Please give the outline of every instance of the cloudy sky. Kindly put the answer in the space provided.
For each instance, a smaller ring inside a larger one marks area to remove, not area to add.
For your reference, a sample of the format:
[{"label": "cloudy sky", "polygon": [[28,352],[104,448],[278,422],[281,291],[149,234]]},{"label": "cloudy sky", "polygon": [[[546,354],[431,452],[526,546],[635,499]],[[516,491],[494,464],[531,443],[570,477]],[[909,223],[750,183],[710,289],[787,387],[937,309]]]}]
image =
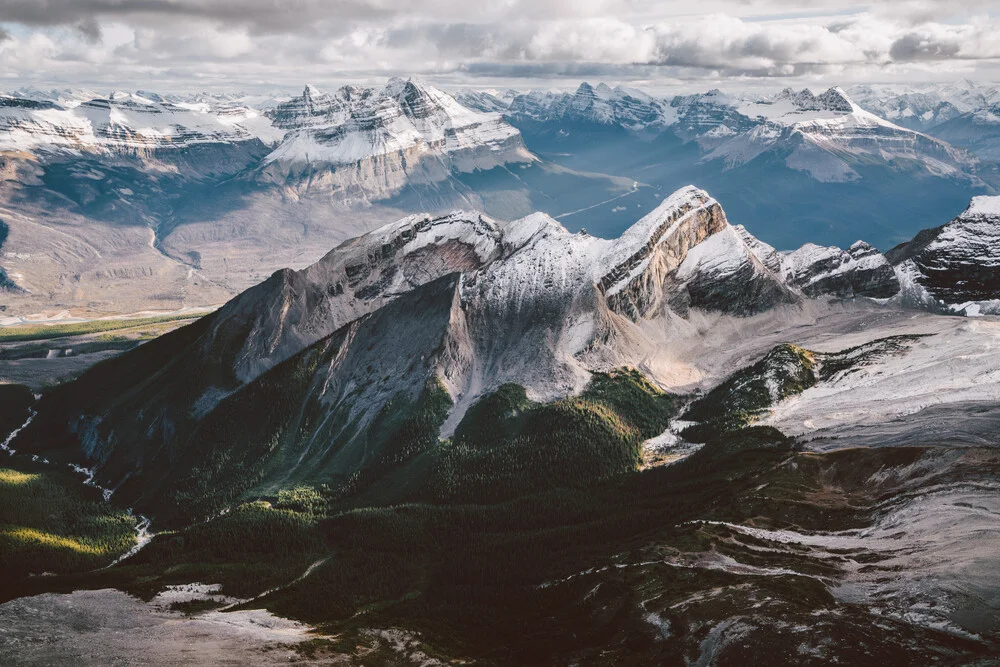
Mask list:
[{"label": "cloudy sky", "polygon": [[830,0],[702,0],[698,2],[647,2],[634,0],[211,0],[0,0],[0,89],[29,85],[170,90],[245,90],[298,89],[305,81],[331,86],[347,82],[376,83],[391,75],[415,76],[446,86],[571,87],[582,79],[627,82],[653,89],[741,88],[888,82],[946,81],[964,78],[982,81],[1000,81],[1000,0],[951,0],[877,1],[861,4]]}]

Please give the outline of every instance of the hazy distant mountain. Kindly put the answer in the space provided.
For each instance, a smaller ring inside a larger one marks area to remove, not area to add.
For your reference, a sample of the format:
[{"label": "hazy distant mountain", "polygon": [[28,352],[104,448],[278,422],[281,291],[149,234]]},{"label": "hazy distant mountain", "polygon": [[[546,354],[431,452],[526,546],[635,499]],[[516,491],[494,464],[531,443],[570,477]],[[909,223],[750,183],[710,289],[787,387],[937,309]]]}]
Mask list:
[{"label": "hazy distant mountain", "polygon": [[962,114],[938,125],[929,131],[935,136],[953,144],[967,149],[983,160],[1000,164],[1000,101],[988,107]]},{"label": "hazy distant mountain", "polygon": [[[794,247],[808,241],[848,245],[861,236],[880,247],[888,248],[964,204],[972,194],[993,192],[994,170],[982,170],[974,156],[939,139],[896,125],[861,108],[842,89],[831,89],[817,96],[810,92],[789,90],[767,97],[730,95],[716,91],[661,100],[631,89],[583,84],[573,93],[531,92],[513,96],[504,115],[523,135],[527,145],[538,154],[576,169],[609,171],[669,190],[691,179],[703,183],[729,202],[732,217],[756,230],[761,237],[783,248]],[[614,235],[626,226],[628,213],[608,205],[600,233]],[[504,100],[488,97],[487,104],[493,109]],[[474,106],[479,98],[465,97]]]},{"label": "hazy distant mountain", "polygon": [[1000,90],[996,86],[964,80],[954,83],[913,86],[899,85],[855,85],[848,89],[853,99],[865,109],[898,125],[912,129],[934,133],[933,128],[964,114],[975,112],[989,107],[1000,101]]}]

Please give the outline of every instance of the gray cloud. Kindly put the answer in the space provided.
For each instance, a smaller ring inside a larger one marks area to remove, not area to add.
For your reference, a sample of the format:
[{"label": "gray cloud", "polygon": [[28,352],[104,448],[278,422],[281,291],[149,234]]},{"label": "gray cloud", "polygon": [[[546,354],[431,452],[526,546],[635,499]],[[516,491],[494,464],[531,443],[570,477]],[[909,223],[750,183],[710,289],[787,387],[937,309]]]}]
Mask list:
[{"label": "gray cloud", "polygon": [[909,33],[894,41],[891,46],[889,52],[890,57],[896,61],[938,60],[951,58],[956,56],[960,53],[961,47],[960,42],[956,39],[941,40],[915,33]]},{"label": "gray cloud", "polygon": [[988,15],[996,0],[876,2],[858,7],[838,0],[810,0],[808,13],[802,11],[802,0],[701,0],[703,15],[689,15],[689,6],[633,0],[521,0],[473,5],[465,0],[53,0],[0,0],[0,76],[15,80],[45,80],[66,84],[105,81],[153,86],[149,79],[190,80],[193,85],[238,86],[297,81],[357,80],[411,74],[446,80],[607,78],[653,80],[795,79],[838,83],[889,76],[926,75],[932,63],[945,77],[952,70],[967,76],[1000,70],[1000,18]]},{"label": "gray cloud", "polygon": [[101,38],[101,28],[97,21],[94,17],[88,17],[81,20],[75,27],[84,38],[86,40],[92,43],[100,42]]},{"label": "gray cloud", "polygon": [[369,2],[362,0],[284,0],[4,0],[1,16],[3,21],[41,26],[85,24],[91,22],[114,20],[136,20],[143,22],[152,18],[205,19],[233,25],[250,26],[257,32],[268,32],[297,30],[311,26],[318,20],[373,19],[388,18],[395,14],[391,7],[384,7],[376,0]]}]

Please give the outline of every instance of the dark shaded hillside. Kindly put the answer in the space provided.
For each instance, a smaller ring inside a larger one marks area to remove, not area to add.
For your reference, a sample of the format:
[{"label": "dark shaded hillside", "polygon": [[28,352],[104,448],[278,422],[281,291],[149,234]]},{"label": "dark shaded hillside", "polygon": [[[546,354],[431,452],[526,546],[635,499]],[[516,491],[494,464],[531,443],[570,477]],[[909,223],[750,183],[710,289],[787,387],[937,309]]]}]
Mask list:
[{"label": "dark shaded hillside", "polygon": [[[234,377],[235,356],[246,335],[224,329],[240,320],[224,320],[219,331],[216,313],[114,359],[96,365],[76,381],[48,393],[38,404],[39,416],[23,440],[50,455],[60,450],[71,460],[77,448],[100,468],[99,478],[116,487],[116,500],[156,517],[157,521],[184,523],[205,518],[234,502],[253,487],[302,482],[346,482],[351,474],[396,455],[408,458],[426,447],[419,430],[411,434],[398,416],[425,391],[439,392],[433,378],[438,362],[446,356],[457,275],[437,280],[402,297],[377,312],[346,325],[244,386]],[[433,443],[446,413],[437,408],[431,427]],[[415,451],[401,441],[399,433],[408,433]],[[212,343],[213,354],[205,356],[202,347]],[[394,325],[406,321],[406,329]]]}]

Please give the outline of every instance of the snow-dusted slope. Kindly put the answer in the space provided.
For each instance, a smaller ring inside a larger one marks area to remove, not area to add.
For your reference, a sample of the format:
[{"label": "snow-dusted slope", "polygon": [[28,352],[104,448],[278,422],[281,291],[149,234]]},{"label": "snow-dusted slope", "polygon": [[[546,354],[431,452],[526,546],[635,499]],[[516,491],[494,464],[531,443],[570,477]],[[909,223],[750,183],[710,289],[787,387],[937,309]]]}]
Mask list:
[{"label": "snow-dusted slope", "polygon": [[[690,185],[675,192],[615,240],[568,232],[559,222],[541,212],[503,224],[475,212],[457,212],[441,217],[413,215],[345,243],[303,271],[283,271],[232,301],[217,314],[215,328],[242,332],[250,321],[251,335],[240,333],[234,341],[241,349],[236,374],[244,382],[334,330],[424,283],[452,272],[463,272],[462,298],[468,309],[472,329],[480,331],[483,341],[518,332],[509,347],[523,356],[530,346],[516,340],[542,331],[539,346],[568,346],[555,356],[577,354],[596,338],[610,314],[636,322],[669,313],[686,315],[692,308],[747,316],[810,296],[892,296],[894,285],[871,279],[889,269],[882,255],[860,242],[847,251],[821,249],[838,255],[835,263],[817,261],[809,248],[785,258],[740,227],[730,226],[719,203],[703,190]],[[215,340],[230,340],[220,332]]]},{"label": "snow-dusted slope", "polygon": [[281,136],[260,113],[247,107],[235,106],[212,108],[207,105],[175,103],[148,98],[135,93],[116,92],[107,97],[84,99],[70,95],[53,100],[31,98],[24,96],[0,96],[0,151],[43,153],[74,151],[138,154],[167,149],[181,149],[204,144],[228,144],[260,140],[271,144]]},{"label": "snow-dusted slope", "polygon": [[923,231],[912,240],[893,249],[887,256],[895,265],[907,298],[916,303],[932,305],[967,314],[1000,313],[1000,196],[979,196],[972,199],[968,208],[959,216],[944,226]]},{"label": "snow-dusted slope", "polygon": [[295,184],[308,175],[308,187],[329,187],[335,190],[355,190],[358,197],[376,198],[388,196],[408,184],[431,183],[445,179],[452,170],[467,172],[515,162],[532,162],[534,158],[523,145],[519,132],[496,114],[482,113],[465,108],[447,94],[433,87],[401,79],[392,79],[383,89],[366,89],[348,85],[332,93],[324,93],[308,85],[302,95],[278,106],[271,115],[275,126],[287,132],[282,142],[264,159],[264,176],[276,182]]},{"label": "snow-dusted slope", "polygon": [[749,119],[754,125],[747,131],[745,125],[721,124],[710,133],[699,135],[699,141],[710,151],[705,160],[724,159],[729,169],[741,165],[768,151],[780,152],[788,168],[808,173],[813,179],[823,182],[840,182],[856,180],[861,177],[855,166],[877,163],[913,164],[918,170],[937,176],[964,177],[974,164],[970,156],[942,141],[896,125],[861,108],[841,88],[832,88],[815,97],[809,90],[795,91],[788,89],[773,97],[738,100],[732,104],[740,118]]}]

